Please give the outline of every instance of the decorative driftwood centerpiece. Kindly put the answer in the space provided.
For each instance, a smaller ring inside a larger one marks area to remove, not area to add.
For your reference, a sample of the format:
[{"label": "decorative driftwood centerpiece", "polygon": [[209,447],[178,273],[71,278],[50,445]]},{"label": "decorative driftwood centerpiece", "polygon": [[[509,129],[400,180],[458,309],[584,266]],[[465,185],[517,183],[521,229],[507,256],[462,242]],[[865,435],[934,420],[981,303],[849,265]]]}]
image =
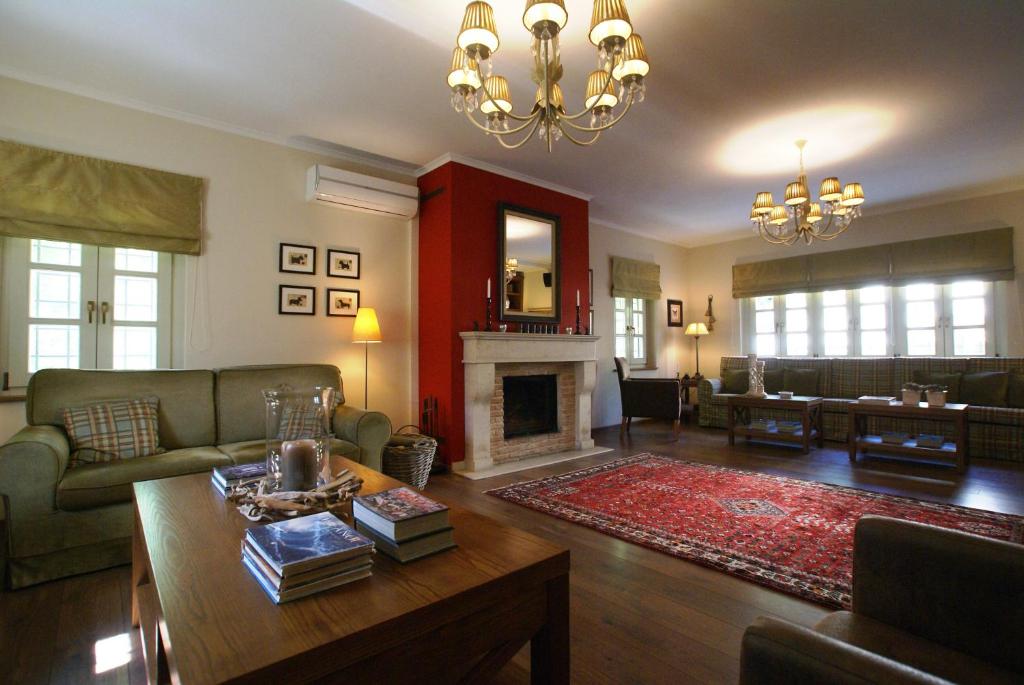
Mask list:
[{"label": "decorative driftwood centerpiece", "polygon": [[274,521],[328,511],[340,514],[352,498],[361,488],[363,480],[347,469],[343,469],[333,480],[310,491],[271,491],[265,477],[242,482],[236,486],[226,495],[227,499],[237,504],[239,512],[251,521]]}]

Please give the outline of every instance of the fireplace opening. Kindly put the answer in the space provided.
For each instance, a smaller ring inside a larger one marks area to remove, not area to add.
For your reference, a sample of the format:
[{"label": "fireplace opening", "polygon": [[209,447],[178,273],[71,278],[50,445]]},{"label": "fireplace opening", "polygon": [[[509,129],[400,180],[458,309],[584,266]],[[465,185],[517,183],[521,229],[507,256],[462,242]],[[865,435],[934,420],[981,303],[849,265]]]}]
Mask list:
[{"label": "fireplace opening", "polygon": [[505,439],[524,436],[558,432],[557,381],[557,375],[503,376],[504,434]]}]

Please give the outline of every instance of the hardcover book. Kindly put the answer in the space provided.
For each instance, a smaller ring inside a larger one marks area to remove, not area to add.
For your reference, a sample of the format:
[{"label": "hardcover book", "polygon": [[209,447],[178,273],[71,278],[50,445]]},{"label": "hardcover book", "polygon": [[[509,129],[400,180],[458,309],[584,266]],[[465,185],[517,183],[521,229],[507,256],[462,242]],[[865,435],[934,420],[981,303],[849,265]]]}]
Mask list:
[{"label": "hardcover book", "polygon": [[282,578],[269,564],[246,540],[242,546],[242,555],[256,566],[275,589],[283,591],[360,568],[372,562],[372,555],[361,555],[339,562],[297,573],[292,574]]},{"label": "hardcover book", "polygon": [[373,552],[373,542],[344,523],[330,512],[321,513],[250,528],[246,532],[246,539],[252,547],[282,578],[318,567],[324,566]]},{"label": "hardcover book", "polygon": [[217,467],[213,469],[212,477],[215,482],[225,488],[245,480],[260,478],[266,475],[266,462],[256,462],[254,463],[244,464],[222,467]]},{"label": "hardcover book", "polygon": [[388,556],[402,563],[408,562],[435,553],[452,548],[456,546],[453,537],[452,528],[448,527],[439,531],[409,539],[401,543],[395,543],[371,528],[363,522],[357,521],[356,525],[358,530],[374,540],[377,549]]},{"label": "hardcover book", "polygon": [[896,401],[896,397],[884,396],[870,396],[867,395],[858,397],[857,402],[861,404],[870,405],[875,405],[888,406]]},{"label": "hardcover book", "polygon": [[372,564],[368,561],[364,566],[336,575],[289,589],[277,590],[270,581],[250,559],[243,555],[243,563],[256,580],[260,586],[275,604],[283,603],[368,577],[372,574]]},{"label": "hardcover book", "polygon": [[356,521],[361,521],[380,534],[394,541],[401,542],[406,539],[444,528],[448,526],[448,507],[425,497],[406,487],[401,487],[370,495],[355,497],[353,501],[353,515]]}]

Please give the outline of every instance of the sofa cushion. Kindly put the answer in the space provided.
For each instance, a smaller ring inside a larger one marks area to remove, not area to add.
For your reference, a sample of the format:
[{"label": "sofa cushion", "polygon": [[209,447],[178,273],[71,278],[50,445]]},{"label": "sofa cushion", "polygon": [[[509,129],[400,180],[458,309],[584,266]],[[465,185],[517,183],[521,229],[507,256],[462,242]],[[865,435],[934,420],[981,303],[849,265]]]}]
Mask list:
[{"label": "sofa cushion", "polygon": [[1005,372],[990,371],[964,374],[961,379],[959,397],[961,402],[974,405],[997,407],[1007,407],[1009,374]]},{"label": "sofa cushion", "polygon": [[216,371],[216,418],[218,439],[209,441],[225,444],[265,438],[266,406],[262,393],[263,389],[286,385],[298,390],[315,386],[329,386],[338,389],[338,403],[344,403],[340,373],[337,367],[332,365],[275,365],[271,366],[249,366],[220,369]]},{"label": "sofa cushion", "polygon": [[231,465],[231,458],[213,447],[195,447],[170,451],[141,459],[135,459],[99,464],[90,464],[66,471],[57,488],[57,508],[67,511],[76,511],[115,503],[132,501],[132,483],[211,470],[214,466]]},{"label": "sofa cushion", "polygon": [[1011,426],[1024,427],[1024,409],[1005,407],[998,407],[978,405],[970,405],[968,408],[968,422]]},{"label": "sofa cushion", "polygon": [[791,391],[796,395],[807,396],[819,396],[819,369],[795,368],[787,368],[784,370],[783,385],[782,390]]},{"label": "sofa cushion", "polygon": [[[264,460],[266,456],[266,440],[252,440],[220,445],[216,447],[229,457],[234,464],[250,463]],[[359,461],[360,451],[358,446],[348,441],[335,438],[331,443],[331,456],[342,456],[355,461]]]},{"label": "sofa cushion", "polygon": [[216,440],[214,401],[214,373],[208,370],[111,371],[105,370],[44,369],[33,374],[27,389],[26,414],[29,425],[51,425],[64,428],[63,409],[125,398],[154,396],[159,398],[159,433],[161,446],[170,450],[214,444]]},{"label": "sofa cushion", "polygon": [[743,394],[747,392],[749,387],[749,374],[748,370],[740,369],[730,369],[724,371],[722,376],[723,384],[723,392],[730,394]]},{"label": "sofa cushion", "polygon": [[854,399],[864,395],[893,395],[893,361],[889,358],[837,358],[832,360],[829,376],[830,380],[829,397]]},{"label": "sofa cushion", "polygon": [[838,611],[827,616],[814,627],[815,631],[837,640],[858,647],[956,683],[1020,683],[1019,676],[962,652],[953,650],[882,622],[847,611]]},{"label": "sofa cushion", "polygon": [[1024,373],[1018,373],[1014,372],[1009,375],[1008,380],[1008,384],[1007,403],[1009,407],[1016,408],[1024,408]]},{"label": "sofa cushion", "polygon": [[764,388],[766,393],[771,394],[776,394],[783,389],[784,377],[784,369],[772,369],[764,371]]},{"label": "sofa cushion", "polygon": [[913,373],[913,381],[921,385],[938,385],[947,387],[947,402],[956,403],[960,402],[960,385],[963,374],[958,372],[944,372],[921,370],[915,370]]},{"label": "sofa cushion", "polygon": [[158,397],[114,401],[64,409],[64,423],[72,452],[69,467],[77,467],[87,463],[104,462],[150,456],[165,451],[159,446],[158,425]]}]

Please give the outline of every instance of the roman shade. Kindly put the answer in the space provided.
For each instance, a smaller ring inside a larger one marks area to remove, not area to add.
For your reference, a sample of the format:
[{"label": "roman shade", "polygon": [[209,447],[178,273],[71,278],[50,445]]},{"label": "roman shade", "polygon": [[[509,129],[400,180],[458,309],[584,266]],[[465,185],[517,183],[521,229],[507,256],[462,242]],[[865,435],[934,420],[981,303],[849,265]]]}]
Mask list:
[{"label": "roman shade", "polygon": [[840,289],[850,289],[872,284],[897,286],[922,281],[942,283],[969,278],[991,281],[1012,280],[1015,276],[1013,249],[1013,227],[908,241],[759,262],[733,265],[733,298]]},{"label": "roman shade", "polygon": [[39,148],[0,139],[0,235],[28,238],[48,239],[105,246],[127,247],[194,255],[200,254],[203,180],[199,178],[110,161]]},{"label": "roman shade", "polygon": [[659,264],[618,257],[612,257],[612,297],[639,298],[653,300],[659,300],[662,292],[660,284],[660,268]]}]

